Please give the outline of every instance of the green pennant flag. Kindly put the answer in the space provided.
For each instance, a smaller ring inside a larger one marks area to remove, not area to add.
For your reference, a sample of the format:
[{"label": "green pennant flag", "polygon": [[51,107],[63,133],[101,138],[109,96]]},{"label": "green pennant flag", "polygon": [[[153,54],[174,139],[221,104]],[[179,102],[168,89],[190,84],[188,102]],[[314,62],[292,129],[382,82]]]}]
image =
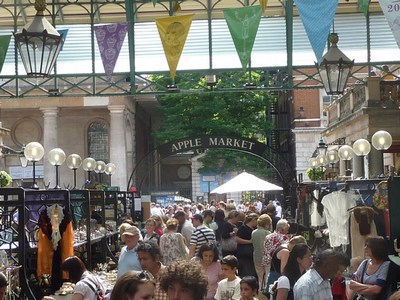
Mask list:
[{"label": "green pennant flag", "polygon": [[5,36],[0,36],[0,72],[1,72],[6,56],[11,38],[11,35],[3,35]]},{"label": "green pennant flag", "polygon": [[158,2],[158,0],[152,0],[153,6],[154,8],[155,6]]},{"label": "green pennant flag", "polygon": [[363,12],[364,16],[367,16],[368,13],[370,0],[358,0],[358,9]]},{"label": "green pennant flag", "polygon": [[256,35],[257,33],[262,14],[262,10],[260,6],[248,6],[240,8],[228,9],[224,10],[223,12],[237,52],[239,56],[243,69],[245,69],[249,62]]}]

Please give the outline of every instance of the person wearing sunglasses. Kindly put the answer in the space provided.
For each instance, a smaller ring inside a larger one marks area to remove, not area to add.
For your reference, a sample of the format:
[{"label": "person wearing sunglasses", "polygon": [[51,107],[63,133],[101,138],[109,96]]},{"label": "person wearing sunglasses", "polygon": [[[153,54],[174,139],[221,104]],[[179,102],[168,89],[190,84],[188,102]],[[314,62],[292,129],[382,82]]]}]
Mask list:
[{"label": "person wearing sunglasses", "polygon": [[117,281],[115,285],[111,294],[110,300],[149,300],[153,299],[154,295],[155,287],[155,282],[154,278],[150,272],[146,271],[129,271],[122,275]]}]

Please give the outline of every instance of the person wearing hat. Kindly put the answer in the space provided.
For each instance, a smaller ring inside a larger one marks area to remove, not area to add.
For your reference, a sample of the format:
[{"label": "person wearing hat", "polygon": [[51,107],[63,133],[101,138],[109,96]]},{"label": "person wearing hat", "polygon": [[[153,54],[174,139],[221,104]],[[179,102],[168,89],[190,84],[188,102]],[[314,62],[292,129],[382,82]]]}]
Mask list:
[{"label": "person wearing hat", "polygon": [[126,245],[121,250],[118,263],[118,269],[117,278],[121,277],[125,273],[133,270],[137,271],[141,271],[141,267],[138,258],[136,248],[139,240],[140,234],[140,230],[136,226],[132,225],[126,227],[124,232],[122,234],[122,238]]},{"label": "person wearing hat", "polygon": [[203,218],[201,214],[196,214],[191,217],[192,223],[195,228],[191,236],[189,250],[189,257],[191,258],[195,256],[202,245],[207,243],[211,243],[215,242],[215,235],[213,230],[203,225]]}]

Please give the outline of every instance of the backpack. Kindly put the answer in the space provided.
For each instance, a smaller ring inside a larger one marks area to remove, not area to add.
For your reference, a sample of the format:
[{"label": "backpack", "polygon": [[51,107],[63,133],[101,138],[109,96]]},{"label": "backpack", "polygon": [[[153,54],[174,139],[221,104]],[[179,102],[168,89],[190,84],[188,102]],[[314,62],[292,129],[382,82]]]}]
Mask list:
[{"label": "backpack", "polygon": [[[88,282],[84,280],[81,281],[86,284],[92,290],[96,296],[96,300],[104,300],[105,298],[105,296],[103,292],[100,287],[96,284],[94,282],[95,287],[94,287]],[[90,279],[89,281],[91,281]]]}]

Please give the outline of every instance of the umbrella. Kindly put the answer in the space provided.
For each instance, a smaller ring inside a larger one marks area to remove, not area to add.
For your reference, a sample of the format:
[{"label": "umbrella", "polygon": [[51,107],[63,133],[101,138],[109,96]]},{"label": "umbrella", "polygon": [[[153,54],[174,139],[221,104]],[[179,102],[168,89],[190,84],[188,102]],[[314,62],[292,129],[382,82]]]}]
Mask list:
[{"label": "umbrella", "polygon": [[215,189],[209,193],[213,193],[222,194],[231,192],[252,191],[266,191],[283,190],[283,188],[274,184],[270,183],[255,176],[246,172],[242,172],[242,173],[233,178]]}]

